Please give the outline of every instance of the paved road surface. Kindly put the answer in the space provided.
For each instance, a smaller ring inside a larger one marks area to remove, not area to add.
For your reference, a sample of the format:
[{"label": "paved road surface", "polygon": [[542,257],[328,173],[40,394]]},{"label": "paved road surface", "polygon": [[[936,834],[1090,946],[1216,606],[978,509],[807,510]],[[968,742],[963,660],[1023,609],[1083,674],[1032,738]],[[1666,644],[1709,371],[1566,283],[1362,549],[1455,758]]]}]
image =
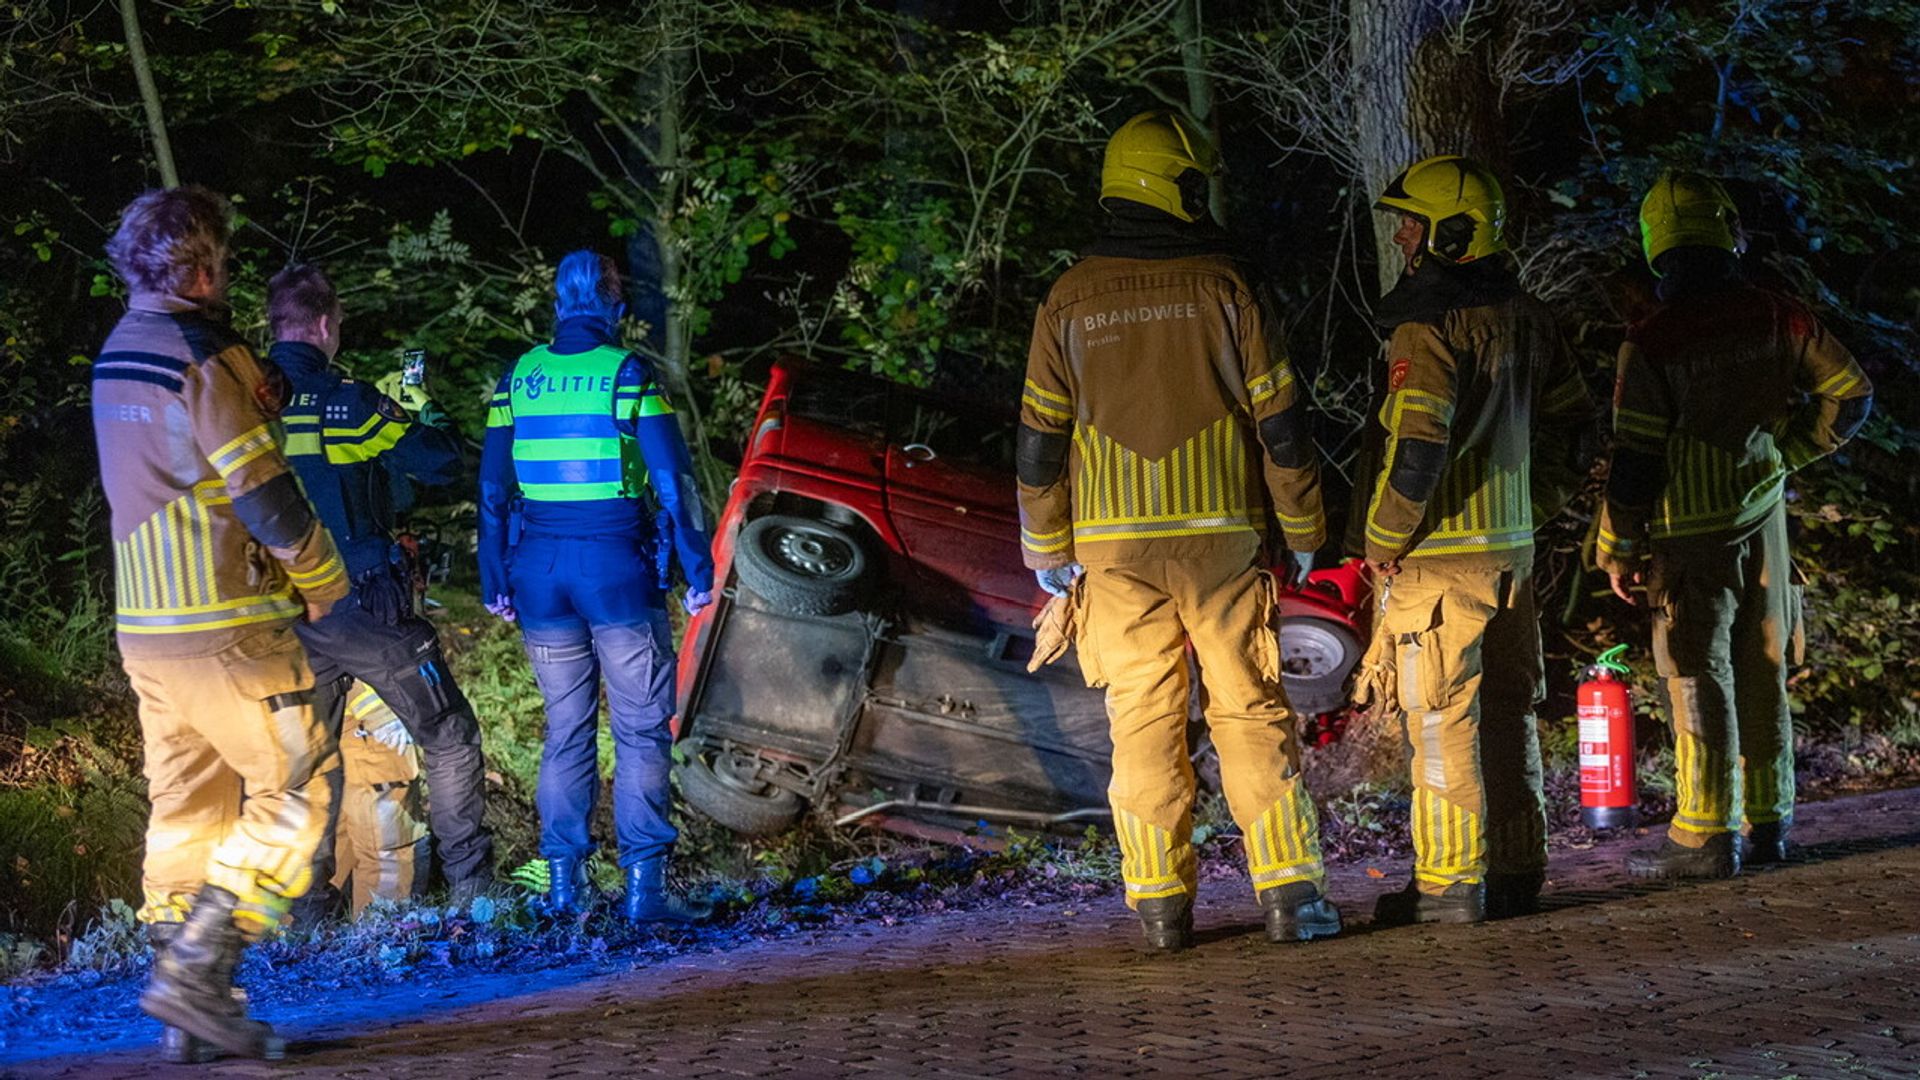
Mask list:
[{"label": "paved road surface", "polygon": [[[1920,1077],[1920,790],[1846,799],[1802,808],[1803,857],[1735,881],[1666,889],[1624,887],[1614,870],[1625,843],[1557,855],[1546,913],[1483,927],[1373,931],[1358,917],[1347,937],[1310,946],[1271,947],[1258,934],[1258,908],[1235,881],[1208,881],[1202,892],[1200,947],[1173,959],[1141,954],[1131,922],[1115,900],[945,914],[890,928],[818,933],[422,1016],[344,1026],[317,1011],[290,1061],[172,1069],[131,1054],[34,1062],[17,1068],[20,1077],[462,1077],[516,1080],[603,1076],[935,1076],[1644,1077]],[[1334,893],[1359,916],[1405,869],[1342,867]]]}]

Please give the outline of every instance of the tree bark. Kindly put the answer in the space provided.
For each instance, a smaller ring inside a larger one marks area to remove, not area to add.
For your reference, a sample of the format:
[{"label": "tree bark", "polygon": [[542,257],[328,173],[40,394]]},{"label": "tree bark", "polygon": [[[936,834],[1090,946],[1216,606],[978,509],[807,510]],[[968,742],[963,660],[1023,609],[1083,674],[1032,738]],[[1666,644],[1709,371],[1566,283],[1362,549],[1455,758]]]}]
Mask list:
[{"label": "tree bark", "polygon": [[[1204,130],[1217,149],[1221,146],[1213,76],[1206,57],[1206,42],[1201,0],[1182,0],[1173,10],[1172,18],[1174,33],[1181,43],[1182,62],[1188,99],[1188,113]],[[1224,176],[1218,170],[1209,180],[1209,208],[1215,223],[1224,227],[1227,223]]]},{"label": "tree bark", "polygon": [[[1481,21],[1490,17],[1472,0],[1348,0],[1350,53],[1353,65],[1355,132],[1363,174],[1359,179],[1368,205],[1402,169],[1425,157],[1446,153],[1468,154],[1502,174],[1507,159],[1504,132]],[[1398,219],[1375,212],[1373,222],[1381,292],[1389,290],[1403,272],[1404,261],[1392,238]]]},{"label": "tree bark", "polygon": [[141,94],[154,154],[164,186],[170,188],[179,186],[180,181],[171,149],[160,100],[141,32],[134,0],[119,0],[129,59]]}]

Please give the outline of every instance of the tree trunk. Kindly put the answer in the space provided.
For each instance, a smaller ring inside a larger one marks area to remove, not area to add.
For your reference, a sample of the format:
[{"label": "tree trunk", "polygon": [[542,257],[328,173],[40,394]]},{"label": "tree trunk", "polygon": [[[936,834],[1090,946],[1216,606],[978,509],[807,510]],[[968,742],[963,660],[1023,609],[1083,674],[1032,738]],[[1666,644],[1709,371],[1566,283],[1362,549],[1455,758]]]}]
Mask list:
[{"label": "tree trunk", "polygon": [[129,59],[141,94],[154,154],[164,187],[178,187],[180,182],[171,149],[160,100],[141,32],[134,0],[119,0]]},{"label": "tree trunk", "polygon": [[[1363,173],[1358,179],[1369,204],[1404,167],[1434,154],[1457,153],[1472,156],[1501,173],[1507,159],[1503,126],[1485,45],[1485,15],[1474,17],[1474,0],[1348,0],[1349,40],[1355,98],[1355,132]],[[1391,240],[1398,220],[1376,212],[1373,219],[1382,293],[1391,288],[1404,270],[1403,257]]]},{"label": "tree trunk", "polygon": [[[1201,0],[1181,0],[1172,15],[1174,33],[1181,43],[1182,60],[1188,99],[1187,112],[1203,129],[1218,150],[1221,146],[1213,76],[1206,57],[1206,42]],[[1217,171],[1210,179],[1208,197],[1210,211],[1215,223],[1224,227],[1227,223],[1224,175]]]}]

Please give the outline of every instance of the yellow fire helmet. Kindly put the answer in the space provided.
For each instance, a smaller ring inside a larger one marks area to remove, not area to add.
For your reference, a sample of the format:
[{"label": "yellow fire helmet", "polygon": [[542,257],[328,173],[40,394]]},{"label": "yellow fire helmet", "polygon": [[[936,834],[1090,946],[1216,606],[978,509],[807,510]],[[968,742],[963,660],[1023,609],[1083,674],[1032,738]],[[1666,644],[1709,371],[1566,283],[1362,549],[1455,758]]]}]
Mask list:
[{"label": "yellow fire helmet", "polygon": [[1662,254],[1675,247],[1698,246],[1717,248],[1738,254],[1744,248],[1739,236],[1737,208],[1723,186],[1714,179],[1698,174],[1669,169],[1660,175],[1642,201],[1638,212],[1643,249],[1650,269]]},{"label": "yellow fire helmet", "polygon": [[1162,210],[1186,222],[1196,222],[1207,214],[1206,197],[1207,181],[1219,168],[1219,157],[1210,142],[1194,123],[1170,110],[1156,110],[1138,114],[1121,126],[1111,137],[1105,149],[1102,172],[1101,199],[1125,199]]},{"label": "yellow fire helmet", "polygon": [[1431,254],[1448,263],[1463,264],[1506,250],[1503,232],[1506,208],[1503,191],[1497,178],[1481,164],[1460,155],[1439,155],[1419,161],[1396,176],[1374,204],[1377,209],[1396,211],[1422,219],[1426,225],[1425,249]]}]

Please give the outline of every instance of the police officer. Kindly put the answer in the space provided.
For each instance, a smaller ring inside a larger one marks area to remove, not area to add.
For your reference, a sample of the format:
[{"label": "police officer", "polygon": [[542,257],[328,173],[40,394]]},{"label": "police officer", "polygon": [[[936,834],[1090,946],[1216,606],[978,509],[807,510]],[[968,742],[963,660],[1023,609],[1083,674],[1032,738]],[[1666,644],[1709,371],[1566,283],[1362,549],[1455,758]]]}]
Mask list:
[{"label": "police officer", "polygon": [[[287,455],[320,517],[337,540],[353,583],[353,601],[300,630],[321,685],[342,690],[348,679],[363,680],[401,718],[422,751],[432,799],[430,812],[442,866],[455,903],[464,903],[492,884],[492,843],[484,823],[484,765],[479,722],[452,677],[433,625],[415,613],[412,578],[393,541],[392,475],[402,475],[427,484],[445,484],[457,478],[462,454],[449,421],[428,399],[416,417],[371,386],[331,367],[340,345],[342,310],[335,288],[318,267],[298,263],[282,270],[268,283],[267,310],[275,341],[269,355],[291,382],[292,397],[284,416]],[[329,721],[338,732],[344,700],[338,692],[329,695]]]},{"label": "police officer", "polygon": [[423,885],[429,832],[426,822],[426,793],[421,784],[420,753],[404,723],[370,686],[355,680],[346,696],[345,726],[340,739],[343,781],[334,846],[333,887],[350,890],[351,908],[357,914],[373,901],[400,901],[418,896]]},{"label": "police officer", "polygon": [[1219,159],[1197,127],[1170,111],[1137,115],[1116,131],[1105,150],[1101,191],[1107,231],[1053,286],[1036,316],[1017,439],[1018,491],[1025,562],[1048,592],[1076,591],[1081,610],[1078,656],[1090,686],[1106,686],[1113,746],[1111,802],[1122,850],[1127,904],[1137,911],[1149,946],[1170,951],[1190,946],[1196,869],[1190,838],[1195,783],[1187,748],[1190,643],[1198,660],[1227,799],[1246,839],[1254,884],[1274,942],[1330,937],[1341,930],[1339,912],[1323,896],[1324,872],[1314,807],[1301,780],[1295,723],[1280,682],[1273,577],[1263,567],[1263,539],[1276,510],[1292,576],[1303,576],[1325,534],[1317,461],[1301,392],[1266,303],[1209,219],[1206,191]]},{"label": "police officer", "polygon": [[336,797],[327,780],[337,760],[333,737],[312,708],[315,680],[294,630],[302,618],[321,620],[349,591],[343,560],[304,497],[271,431],[286,388],[228,328],[226,302],[230,211],[224,200],[203,188],[193,186],[146,192],[128,205],[106,250],[129,291],[129,305],[92,367],[93,415],[115,553],[118,647],[140,706],[150,804],[140,917],[148,925],[157,959],[140,1007],[170,1027],[164,1049],[175,1061],[199,1057],[199,1039],[236,1054],[278,1058],[283,1046],[266,1024],[249,1019],[232,977],[245,945],[277,925],[312,883],[310,871]]},{"label": "police officer", "polygon": [[1420,160],[1393,180],[1375,206],[1402,216],[1397,240],[1408,271],[1378,307],[1377,319],[1388,329],[1381,468],[1365,507],[1364,552],[1384,596],[1378,631],[1390,646],[1412,756],[1414,875],[1405,890],[1381,898],[1377,922],[1470,922],[1533,909],[1546,867],[1545,816],[1534,706],[1544,693],[1544,676],[1532,581],[1533,531],[1571,496],[1588,463],[1595,409],[1547,307],[1520,288],[1503,239],[1504,197],[1495,176],[1470,159],[1449,155]]},{"label": "police officer", "polygon": [[1640,205],[1644,256],[1658,279],[1659,309],[1631,329],[1617,360],[1614,453],[1596,552],[1621,599],[1635,603],[1630,587],[1644,583],[1652,616],[1656,665],[1667,686],[1675,741],[1677,808],[1663,844],[1628,857],[1628,873],[1641,878],[1722,878],[1736,875],[1744,862],[1738,833],[1750,827],[1749,862],[1784,859],[1795,798],[1792,737],[1786,688],[1787,648],[1801,618],[1787,535],[1783,488],[1791,473],[1841,447],[1859,428],[1871,411],[1872,387],[1848,351],[1801,302],[1744,282],[1738,258],[1746,245],[1735,206],[1719,182],[1696,174],[1669,170],[1657,180]]},{"label": "police officer", "polygon": [[[599,789],[595,741],[601,676],[605,676],[615,745],[614,818],[626,886],[624,913],[631,922],[698,921],[708,912],[667,892],[664,875],[676,832],[669,818],[670,718],[673,711],[674,646],[651,546],[655,524],[644,499],[657,500],[689,588],[683,604],[691,614],[710,604],[713,570],[709,539],[688,453],[672,409],[648,362],[618,345],[617,322],[624,310],[620,278],[610,258],[580,250],[563,258],[556,273],[555,339],[524,354],[501,379],[491,406],[482,462],[479,541],[483,595],[497,615],[519,622],[547,711],[546,739],[537,791],[551,910],[570,911],[580,906],[587,859],[595,849],[588,830]],[[510,546],[509,528],[517,513],[521,533]]]}]

